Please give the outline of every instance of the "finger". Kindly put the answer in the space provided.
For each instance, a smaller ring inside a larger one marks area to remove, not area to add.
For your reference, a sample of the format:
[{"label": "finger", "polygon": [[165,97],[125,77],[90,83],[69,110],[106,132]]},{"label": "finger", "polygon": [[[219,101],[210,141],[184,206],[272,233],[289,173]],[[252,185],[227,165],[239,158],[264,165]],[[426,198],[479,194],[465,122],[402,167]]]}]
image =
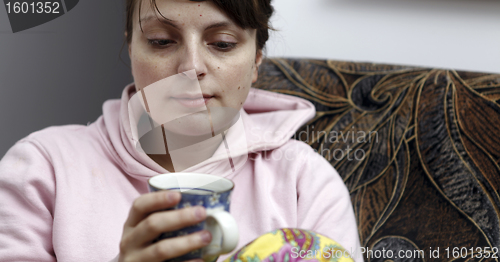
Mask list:
[{"label": "finger", "polygon": [[141,221],[151,213],[157,211],[168,208],[174,207],[180,200],[181,196],[179,192],[173,191],[156,191],[158,192],[148,193],[140,196],[134,201],[130,210],[129,215],[125,223],[125,227],[134,227]]},{"label": "finger", "polygon": [[202,230],[202,231],[179,237],[165,239],[149,246],[141,251],[139,254],[141,258],[137,261],[163,261],[167,259],[171,259],[188,253],[192,251],[203,247],[209,244],[211,240],[211,233],[207,230]]},{"label": "finger", "polygon": [[204,207],[198,206],[185,208],[182,209],[157,212],[152,214],[143,220],[133,229],[131,237],[135,240],[137,244],[141,245],[152,241],[164,232],[169,232],[182,229],[183,228],[194,225],[203,221],[206,217],[206,212]]}]

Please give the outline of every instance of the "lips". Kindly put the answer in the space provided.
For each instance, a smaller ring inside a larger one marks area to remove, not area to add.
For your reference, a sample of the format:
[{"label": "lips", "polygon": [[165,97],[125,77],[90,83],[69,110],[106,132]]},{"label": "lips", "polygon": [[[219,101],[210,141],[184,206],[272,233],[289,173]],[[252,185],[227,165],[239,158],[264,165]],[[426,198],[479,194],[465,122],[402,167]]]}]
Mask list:
[{"label": "lips", "polygon": [[214,97],[212,95],[204,94],[201,97],[200,94],[193,95],[189,94],[181,94],[171,98],[173,99],[177,102],[183,106],[191,108],[195,108],[205,106],[208,102],[208,101]]}]

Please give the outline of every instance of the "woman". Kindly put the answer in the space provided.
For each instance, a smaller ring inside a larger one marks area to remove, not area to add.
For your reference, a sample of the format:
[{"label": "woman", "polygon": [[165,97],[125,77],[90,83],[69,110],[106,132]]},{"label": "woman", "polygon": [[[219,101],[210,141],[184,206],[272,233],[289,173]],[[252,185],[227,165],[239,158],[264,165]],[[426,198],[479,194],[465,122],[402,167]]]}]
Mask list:
[{"label": "woman", "polygon": [[[0,217],[2,225],[0,229],[0,261],[161,261],[179,256],[208,244],[212,236],[205,231],[152,243],[160,233],[174,230],[198,223],[206,218],[205,210],[199,206],[170,211],[161,211],[176,204],[181,196],[174,192],[148,193],[147,179],[157,174],[177,171],[171,153],[157,154],[143,152],[136,147],[127,106],[131,98],[153,84],[170,76],[194,71],[204,98],[176,96],[171,98],[182,104],[197,104],[201,98],[208,108],[231,108],[238,112],[244,123],[249,151],[248,159],[236,169],[219,169],[220,163],[207,156],[181,171],[206,173],[224,176],[233,180],[235,184],[230,210],[240,227],[240,247],[266,232],[283,227],[294,227],[312,230],[334,239],[348,250],[358,250],[359,244],[355,220],[347,190],[339,176],[327,161],[313,151],[307,144],[290,139],[290,135],[314,116],[314,107],[308,102],[299,98],[252,89],[250,85],[257,80],[258,68],[262,61],[262,50],[268,37],[268,21],[273,11],[269,0],[198,1],[178,0],[127,0],[127,38],[134,82],[125,88],[121,101],[109,100],[103,106],[103,116],[89,126],[74,126],[52,127],[32,134],[15,144],[0,162]],[[187,117],[183,123],[169,129],[173,133],[191,132],[190,124],[196,123],[197,117]],[[213,145],[207,152],[213,152],[218,145]],[[354,254],[357,261],[363,261],[358,254]]]}]

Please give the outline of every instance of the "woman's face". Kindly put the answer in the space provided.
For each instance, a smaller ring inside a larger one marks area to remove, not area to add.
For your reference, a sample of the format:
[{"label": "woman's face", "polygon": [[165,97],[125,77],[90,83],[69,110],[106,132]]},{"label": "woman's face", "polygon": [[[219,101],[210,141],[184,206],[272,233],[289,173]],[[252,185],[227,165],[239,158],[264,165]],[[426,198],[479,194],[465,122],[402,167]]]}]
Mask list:
[{"label": "woman's face", "polygon": [[[157,6],[161,14],[153,12],[149,0],[144,0],[135,7],[132,39],[129,48],[133,76],[137,91],[164,78],[194,69],[207,107],[227,107],[240,110],[249,92],[250,87],[257,79],[258,74],[257,69],[263,59],[260,50],[256,50],[256,29],[241,29],[224,13],[217,8],[211,1],[197,2],[186,0],[157,0]],[[176,99],[187,104],[193,101]],[[138,11],[141,3],[140,18]],[[139,22],[141,18],[142,30]]]}]

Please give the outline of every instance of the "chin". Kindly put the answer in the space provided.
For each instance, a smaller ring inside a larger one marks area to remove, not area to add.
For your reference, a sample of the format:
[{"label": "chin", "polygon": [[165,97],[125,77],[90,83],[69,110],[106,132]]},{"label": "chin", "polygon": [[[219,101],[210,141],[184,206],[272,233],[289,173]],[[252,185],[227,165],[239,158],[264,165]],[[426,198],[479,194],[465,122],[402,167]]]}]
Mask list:
[{"label": "chin", "polygon": [[211,135],[212,132],[209,115],[208,115],[207,111],[193,113],[176,119],[164,124],[165,130],[173,133],[172,135],[177,134],[181,136],[202,136]]},{"label": "chin", "polygon": [[233,124],[239,119],[238,109],[226,107],[211,107],[206,111],[202,111],[190,114],[176,119],[164,124],[165,130],[180,136],[205,137],[212,137],[212,133],[217,134],[228,129]]}]

